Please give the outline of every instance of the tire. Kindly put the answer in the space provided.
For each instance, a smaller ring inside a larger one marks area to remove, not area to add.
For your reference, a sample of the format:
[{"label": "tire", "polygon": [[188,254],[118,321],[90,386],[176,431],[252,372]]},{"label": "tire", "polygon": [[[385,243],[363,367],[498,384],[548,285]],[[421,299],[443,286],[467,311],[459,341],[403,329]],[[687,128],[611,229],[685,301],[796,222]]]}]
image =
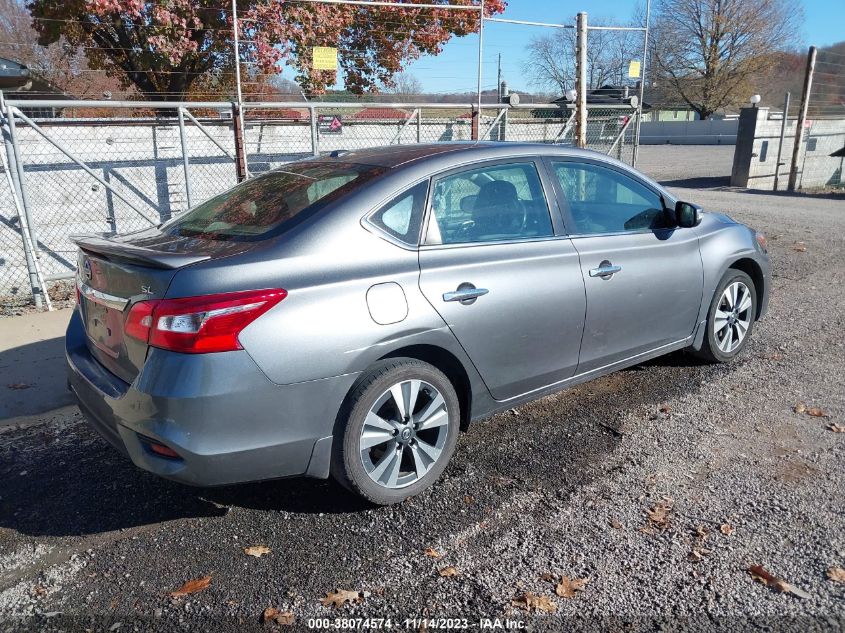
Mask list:
[{"label": "tire", "polygon": [[[692,353],[708,362],[717,363],[729,362],[742,352],[751,336],[757,309],[757,292],[753,280],[745,272],[735,269],[728,269],[716,289],[708,311],[705,336],[701,349]],[[733,288],[738,290],[737,298],[731,300],[731,293],[727,290]],[[735,337],[740,337],[738,344]],[[736,312],[731,308],[737,308]]]},{"label": "tire", "polygon": [[[374,504],[385,505],[399,502],[417,494],[435,482],[444,470],[454,452],[459,432],[461,415],[459,400],[453,386],[446,376],[436,368],[417,359],[397,358],[379,362],[357,380],[339,413],[334,436],[331,473],[339,483]],[[412,403],[413,412],[407,416],[408,405]],[[397,397],[403,404],[397,405]]]}]

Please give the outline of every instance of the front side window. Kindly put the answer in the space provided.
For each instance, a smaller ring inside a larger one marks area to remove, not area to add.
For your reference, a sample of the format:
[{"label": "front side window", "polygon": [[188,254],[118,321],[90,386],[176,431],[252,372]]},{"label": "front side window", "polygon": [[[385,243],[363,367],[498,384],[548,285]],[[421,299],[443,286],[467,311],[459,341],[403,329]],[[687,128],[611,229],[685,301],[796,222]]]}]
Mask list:
[{"label": "front side window", "polygon": [[428,181],[424,181],[395,197],[370,217],[370,222],[395,238],[407,244],[417,246],[420,226],[423,213],[428,185]]},{"label": "front side window", "polygon": [[429,225],[427,243],[444,244],[487,242],[553,236],[553,230],[549,210],[535,164],[527,163],[498,164],[462,172],[439,179],[434,185],[431,205],[432,215]]},{"label": "front side window", "polygon": [[591,164],[571,162],[553,162],[552,166],[570,210],[575,226],[571,232],[575,234],[595,234],[669,228],[661,197],[632,178],[614,170]]},{"label": "front side window", "polygon": [[195,207],[186,213],[164,224],[160,229],[169,235],[190,236],[214,240],[252,241],[263,239],[284,229],[284,225],[305,212],[313,211],[352,192],[380,174],[385,169],[366,165],[305,161],[288,165],[253,178]]}]

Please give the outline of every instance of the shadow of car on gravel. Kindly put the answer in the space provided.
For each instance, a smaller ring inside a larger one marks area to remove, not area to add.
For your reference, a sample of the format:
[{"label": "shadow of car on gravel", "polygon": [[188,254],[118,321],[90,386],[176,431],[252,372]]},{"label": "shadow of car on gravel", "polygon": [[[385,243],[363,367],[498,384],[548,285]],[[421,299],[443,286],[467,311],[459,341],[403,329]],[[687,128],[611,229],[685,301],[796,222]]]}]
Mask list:
[{"label": "shadow of car on gravel", "polygon": [[[172,520],[225,516],[231,508],[312,515],[363,514],[380,511],[360,500],[332,480],[288,479],[215,488],[193,488],[160,478],[138,468],[104,441],[77,414],[65,422],[7,431],[0,436],[0,478],[4,483],[0,498],[0,527],[35,536],[76,536],[149,526]],[[655,407],[673,396],[697,389],[711,371],[731,370],[701,365],[697,359],[683,354],[671,354],[572,388],[472,425],[461,439],[456,456],[433,491],[408,500],[397,511],[404,514],[430,511],[453,526],[476,520],[514,495],[529,490],[544,490],[562,496],[600,475],[621,439],[616,423],[637,407]]]}]

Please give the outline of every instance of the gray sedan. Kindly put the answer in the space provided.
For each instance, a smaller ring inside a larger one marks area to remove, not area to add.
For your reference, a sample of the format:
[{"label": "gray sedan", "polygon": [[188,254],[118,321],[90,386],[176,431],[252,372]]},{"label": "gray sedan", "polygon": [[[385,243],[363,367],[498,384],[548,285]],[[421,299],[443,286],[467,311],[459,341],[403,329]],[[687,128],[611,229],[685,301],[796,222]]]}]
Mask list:
[{"label": "gray sedan", "polygon": [[299,475],[335,479],[374,503],[394,503],[419,492],[437,480],[455,450],[459,432],[473,420],[675,350],[688,350],[712,362],[727,362],[742,352],[769,299],[770,267],[764,236],[724,215],[678,200],[647,177],[604,155],[548,145],[463,143],[393,147],[327,155],[293,163],[253,178],[155,228],[127,235],[79,238],[78,301],[66,337],[69,383],[90,423],[138,466],[172,480],[206,486]]}]

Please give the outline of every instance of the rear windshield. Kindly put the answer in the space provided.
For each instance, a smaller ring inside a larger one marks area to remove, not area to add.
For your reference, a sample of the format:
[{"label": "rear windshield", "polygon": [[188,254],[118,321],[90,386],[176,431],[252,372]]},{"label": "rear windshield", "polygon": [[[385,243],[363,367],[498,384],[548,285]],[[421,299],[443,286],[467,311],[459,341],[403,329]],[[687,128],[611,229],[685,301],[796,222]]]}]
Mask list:
[{"label": "rear windshield", "polygon": [[384,171],[383,167],[356,164],[308,162],[294,163],[253,178],[195,207],[188,212],[164,224],[161,230],[172,235],[201,237],[206,239],[248,241],[263,239],[279,233],[289,221],[298,216],[302,217],[351,192]]}]

